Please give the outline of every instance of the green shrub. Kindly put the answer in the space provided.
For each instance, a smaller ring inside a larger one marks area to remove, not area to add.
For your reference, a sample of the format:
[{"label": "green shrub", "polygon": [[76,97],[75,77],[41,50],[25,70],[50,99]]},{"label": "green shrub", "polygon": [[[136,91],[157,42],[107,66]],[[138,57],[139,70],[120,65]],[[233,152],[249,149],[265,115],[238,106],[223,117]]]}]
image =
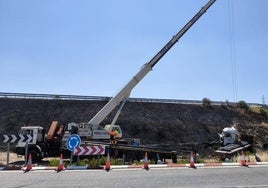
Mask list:
[{"label": "green shrub", "polygon": [[203,98],[203,101],[202,99],[203,106],[211,106],[211,100],[208,98]]},{"label": "green shrub", "polygon": [[249,112],[249,108],[248,104],[244,101],[240,101],[237,103],[237,107],[243,109],[248,113]]},{"label": "green shrub", "polygon": [[132,162],[137,165],[139,165],[143,164],[141,161],[135,160]]},{"label": "green shrub", "polygon": [[245,156],[249,156],[254,154],[253,153],[247,150],[246,152],[245,150]]},{"label": "green shrub", "polygon": [[110,161],[111,165],[119,165],[123,164],[123,162],[118,160],[119,159],[111,158]]},{"label": "green shrub", "polygon": [[200,158],[196,158],[196,163],[204,163],[206,161],[204,159]]},{"label": "green shrub", "polygon": [[185,164],[190,163],[190,159],[179,159],[177,162],[177,164]]},{"label": "green shrub", "polygon": [[61,99],[59,95],[54,95],[54,99]]},{"label": "green shrub", "polygon": [[49,166],[57,166],[59,163],[59,159],[55,158],[50,160],[49,161]]},{"label": "green shrub", "polygon": [[230,106],[230,102],[227,100],[226,99],[225,104],[228,108]]},{"label": "green shrub", "polygon": [[89,162],[89,166],[93,166],[92,167],[94,166],[98,166],[98,160],[94,158],[92,158]]},{"label": "green shrub", "polygon": [[77,161],[77,166],[86,166],[88,163],[88,159],[83,159],[85,160],[81,160]]},{"label": "green shrub", "polygon": [[266,118],[268,117],[267,112],[262,106],[259,110],[260,115],[261,115]]},{"label": "green shrub", "polygon": [[99,160],[100,165],[105,165],[106,163],[106,157],[102,156],[101,157]]},{"label": "green shrub", "polygon": [[150,164],[156,164],[155,160],[151,159],[153,160],[150,160]]}]

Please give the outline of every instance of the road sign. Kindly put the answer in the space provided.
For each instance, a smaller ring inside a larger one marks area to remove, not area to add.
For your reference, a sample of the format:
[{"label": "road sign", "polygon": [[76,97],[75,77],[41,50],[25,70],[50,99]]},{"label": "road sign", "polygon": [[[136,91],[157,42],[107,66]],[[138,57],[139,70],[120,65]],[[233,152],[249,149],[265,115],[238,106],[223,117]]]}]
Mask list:
[{"label": "road sign", "polygon": [[4,142],[5,143],[9,142],[12,143],[16,141],[23,142],[28,142],[28,143],[32,141],[32,136],[30,135],[14,134],[7,134],[5,135],[0,135],[0,141]]},{"label": "road sign", "polygon": [[101,155],[105,154],[105,145],[96,145],[94,146],[79,146],[74,149],[74,155]]},{"label": "road sign", "polygon": [[68,150],[73,151],[74,151],[74,149],[78,146],[80,146],[81,142],[81,141],[80,137],[76,134],[72,134],[72,135],[68,137],[66,144]]}]

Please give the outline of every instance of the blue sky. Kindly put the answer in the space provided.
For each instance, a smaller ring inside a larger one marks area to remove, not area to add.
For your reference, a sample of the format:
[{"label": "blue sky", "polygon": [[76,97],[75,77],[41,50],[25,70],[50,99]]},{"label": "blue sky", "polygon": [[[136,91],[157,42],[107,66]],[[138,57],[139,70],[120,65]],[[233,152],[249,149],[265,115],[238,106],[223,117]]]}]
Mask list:
[{"label": "blue sky", "polygon": [[[164,1],[156,0],[103,0],[99,1],[77,0],[49,0],[45,1],[29,0],[0,0],[0,92],[15,92],[82,95],[95,96],[112,96],[130,80],[139,70],[142,65],[150,60],[193,16],[209,0],[168,0]],[[150,73],[134,88],[130,97],[148,98],[201,100],[206,97],[212,100],[227,101],[240,101],[262,103],[263,95],[268,102],[267,72],[268,68],[268,23],[267,0],[217,0],[214,4],[163,58],[158,63]]]}]

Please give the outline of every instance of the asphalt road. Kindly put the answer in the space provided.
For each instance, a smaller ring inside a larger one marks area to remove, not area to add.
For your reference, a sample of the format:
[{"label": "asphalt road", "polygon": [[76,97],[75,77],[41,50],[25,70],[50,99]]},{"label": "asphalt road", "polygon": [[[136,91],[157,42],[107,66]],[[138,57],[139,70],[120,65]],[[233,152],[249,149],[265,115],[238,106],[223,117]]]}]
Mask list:
[{"label": "asphalt road", "polygon": [[236,187],[268,187],[268,167],[254,167],[250,168],[246,167],[221,167],[221,168],[175,169],[176,168],[160,169],[151,169],[148,171],[141,169],[135,169],[113,170],[107,172],[103,170],[67,170],[58,173],[54,171],[32,171],[25,173],[21,171],[0,171],[0,177],[1,187],[10,188],[22,188],[65,187],[108,187],[121,188],[139,187],[137,188],[146,187],[198,187],[215,188],[219,187],[223,188]]}]

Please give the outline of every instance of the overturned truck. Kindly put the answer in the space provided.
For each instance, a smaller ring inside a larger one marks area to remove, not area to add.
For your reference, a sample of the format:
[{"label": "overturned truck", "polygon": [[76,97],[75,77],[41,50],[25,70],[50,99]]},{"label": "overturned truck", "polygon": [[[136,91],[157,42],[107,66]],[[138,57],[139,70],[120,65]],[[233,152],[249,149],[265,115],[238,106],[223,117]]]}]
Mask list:
[{"label": "overturned truck", "polygon": [[253,140],[253,136],[252,135],[240,134],[239,133],[237,129],[233,127],[227,127],[222,130],[222,131],[219,135],[219,137],[221,146],[218,150],[214,151],[219,155],[221,159],[229,158],[234,155],[242,151],[248,150],[252,149]]}]

